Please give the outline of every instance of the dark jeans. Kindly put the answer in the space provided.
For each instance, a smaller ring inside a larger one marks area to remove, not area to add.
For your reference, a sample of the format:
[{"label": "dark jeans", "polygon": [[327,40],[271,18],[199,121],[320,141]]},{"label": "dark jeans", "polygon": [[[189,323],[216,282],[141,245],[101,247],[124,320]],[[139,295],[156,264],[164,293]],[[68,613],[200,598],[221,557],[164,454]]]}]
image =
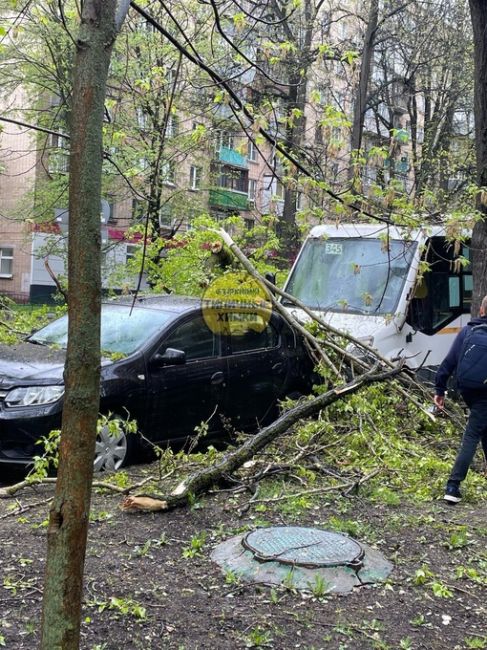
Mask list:
[{"label": "dark jeans", "polygon": [[481,442],[484,454],[487,460],[487,398],[483,398],[469,403],[470,413],[460,448],[447,484],[458,486],[460,482],[464,480],[474,456],[479,442]]}]

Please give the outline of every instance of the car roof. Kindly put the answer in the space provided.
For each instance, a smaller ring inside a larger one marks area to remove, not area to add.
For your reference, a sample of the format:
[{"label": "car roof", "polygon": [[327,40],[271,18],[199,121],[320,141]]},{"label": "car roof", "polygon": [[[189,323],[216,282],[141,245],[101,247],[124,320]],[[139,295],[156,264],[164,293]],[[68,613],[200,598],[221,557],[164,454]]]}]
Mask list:
[{"label": "car roof", "polygon": [[138,295],[134,300],[134,296],[128,296],[118,297],[103,304],[133,305],[138,308],[145,308],[169,311],[177,313],[182,313],[194,311],[201,309],[201,298],[184,296],[172,294],[150,294],[146,295]]}]

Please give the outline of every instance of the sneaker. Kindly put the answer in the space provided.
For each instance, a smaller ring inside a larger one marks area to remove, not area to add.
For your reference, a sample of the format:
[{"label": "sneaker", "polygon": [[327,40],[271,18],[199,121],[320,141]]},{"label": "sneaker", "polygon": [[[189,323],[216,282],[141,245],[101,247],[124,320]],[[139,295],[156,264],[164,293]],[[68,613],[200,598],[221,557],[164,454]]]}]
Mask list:
[{"label": "sneaker", "polygon": [[452,485],[447,485],[443,499],[448,502],[454,504],[458,503],[462,500],[462,496],[458,486]]}]

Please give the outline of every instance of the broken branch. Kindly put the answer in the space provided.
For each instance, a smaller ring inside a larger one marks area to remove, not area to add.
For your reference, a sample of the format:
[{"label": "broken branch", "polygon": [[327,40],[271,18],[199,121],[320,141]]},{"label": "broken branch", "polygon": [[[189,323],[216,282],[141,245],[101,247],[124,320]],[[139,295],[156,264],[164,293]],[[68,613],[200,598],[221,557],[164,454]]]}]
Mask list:
[{"label": "broken branch", "polygon": [[378,365],[368,372],[355,378],[345,385],[333,388],[325,393],[308,401],[299,404],[282,415],[274,422],[247,440],[243,445],[225,455],[221,461],[190,476],[179,484],[172,493],[163,497],[152,495],[128,496],[121,505],[121,509],[125,511],[167,511],[187,504],[190,498],[207,490],[211,487],[220,483],[225,476],[232,473],[253,457],[257,453],[284,433],[299,420],[309,417],[348,395],[356,392],[368,384],[384,381],[401,372],[401,365],[377,373]]}]

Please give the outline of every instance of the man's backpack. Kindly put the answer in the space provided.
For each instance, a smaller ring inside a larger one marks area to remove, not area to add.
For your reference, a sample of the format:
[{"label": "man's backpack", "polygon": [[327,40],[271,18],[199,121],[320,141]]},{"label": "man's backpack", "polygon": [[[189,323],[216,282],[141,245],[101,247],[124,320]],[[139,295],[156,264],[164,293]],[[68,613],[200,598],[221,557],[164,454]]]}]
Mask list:
[{"label": "man's backpack", "polygon": [[480,324],[470,328],[464,340],[460,354],[456,372],[457,384],[460,391],[465,389],[470,390],[485,390],[487,393],[487,324]]}]

